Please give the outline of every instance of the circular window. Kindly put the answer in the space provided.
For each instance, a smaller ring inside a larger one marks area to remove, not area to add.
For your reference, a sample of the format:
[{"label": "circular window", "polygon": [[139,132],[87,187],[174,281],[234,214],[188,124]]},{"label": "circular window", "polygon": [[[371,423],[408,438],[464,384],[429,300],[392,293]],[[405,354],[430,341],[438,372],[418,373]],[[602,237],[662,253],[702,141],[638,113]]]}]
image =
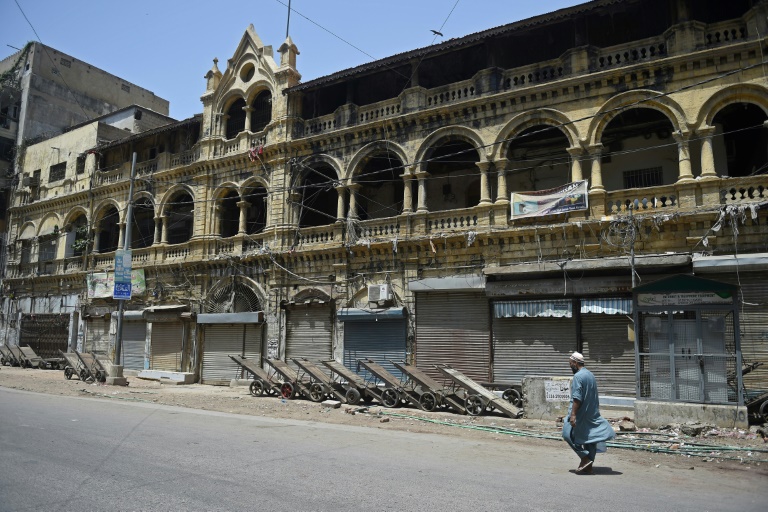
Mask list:
[{"label": "circular window", "polygon": [[251,63],[246,63],[241,69],[240,73],[240,77],[243,82],[247,82],[251,80],[255,73],[255,66]]}]

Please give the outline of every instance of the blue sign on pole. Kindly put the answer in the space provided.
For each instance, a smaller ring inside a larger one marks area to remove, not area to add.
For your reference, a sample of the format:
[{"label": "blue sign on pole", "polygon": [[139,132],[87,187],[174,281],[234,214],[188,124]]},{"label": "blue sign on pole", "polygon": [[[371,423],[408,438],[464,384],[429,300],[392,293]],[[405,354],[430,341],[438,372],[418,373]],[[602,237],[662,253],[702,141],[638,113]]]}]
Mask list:
[{"label": "blue sign on pole", "polygon": [[132,260],[132,250],[117,250],[115,258],[115,272],[114,281],[113,298],[117,300],[131,300],[131,282]]}]

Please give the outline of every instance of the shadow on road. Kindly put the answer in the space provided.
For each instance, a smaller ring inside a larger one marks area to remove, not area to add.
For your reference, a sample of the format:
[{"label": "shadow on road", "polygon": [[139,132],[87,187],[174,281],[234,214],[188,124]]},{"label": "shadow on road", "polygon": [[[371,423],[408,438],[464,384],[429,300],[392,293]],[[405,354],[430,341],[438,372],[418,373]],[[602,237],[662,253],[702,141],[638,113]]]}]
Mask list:
[{"label": "shadow on road", "polygon": [[622,472],[616,471],[609,467],[593,467],[592,473],[581,473],[576,470],[569,470],[570,473],[580,476],[613,476],[622,475]]}]

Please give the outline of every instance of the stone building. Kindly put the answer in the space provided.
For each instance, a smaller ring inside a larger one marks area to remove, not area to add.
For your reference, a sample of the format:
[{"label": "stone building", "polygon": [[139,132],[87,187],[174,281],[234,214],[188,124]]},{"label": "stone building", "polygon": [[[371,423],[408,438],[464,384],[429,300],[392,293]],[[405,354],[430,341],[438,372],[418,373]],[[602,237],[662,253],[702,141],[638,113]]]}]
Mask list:
[{"label": "stone building", "polygon": [[[31,239],[29,265],[42,254],[40,239],[12,237],[5,302],[31,304],[40,315],[68,293],[74,314],[62,347],[75,343],[85,350],[113,350],[115,302],[108,296],[109,274],[124,237],[132,152],[138,155],[132,238],[135,297],[127,304],[124,361],[126,368],[189,372],[204,383],[223,384],[238,375],[227,354],[338,360],[354,368],[357,358],[408,359],[431,374],[435,364],[448,363],[480,381],[519,382],[526,375],[564,375],[569,352],[582,350],[607,396],[653,398],[647,339],[632,324],[632,287],[678,274],[697,274],[740,286],[739,336],[724,336],[716,355],[727,361],[730,376],[739,362],[768,361],[767,133],[768,87],[765,63],[768,1],[598,0],[397,55],[310,81],[300,82],[299,49],[289,37],[274,51],[249,27],[222,72],[216,59],[205,77],[202,115],[88,149],[85,164],[90,186],[81,192],[48,183],[49,198],[12,206],[12,233],[38,233],[46,225],[59,225],[60,244],[47,274],[24,273],[24,242]],[[725,400],[702,396],[668,396],[671,400],[736,404],[738,394],[731,383]],[[744,380],[749,389],[768,388],[766,377],[755,371]],[[77,261],[70,267],[67,247],[82,235]],[[726,376],[701,366],[698,383]],[[679,354],[673,340],[669,357],[697,357],[697,351]]]},{"label": "stone building", "polygon": [[[13,202],[12,193],[21,178],[19,173],[20,157],[29,145],[60,134],[64,131],[87,121],[135,104],[143,105],[143,110],[168,116],[169,102],[147,90],[39,42],[30,42],[25,47],[0,61],[0,267],[5,266],[6,210]],[[48,156],[61,166],[71,157],[58,148],[58,153],[49,152]],[[28,184],[40,179],[32,173],[29,177]],[[94,138],[90,148],[99,142]],[[141,128],[134,125],[128,129]],[[35,184],[29,191],[34,192]]]}]

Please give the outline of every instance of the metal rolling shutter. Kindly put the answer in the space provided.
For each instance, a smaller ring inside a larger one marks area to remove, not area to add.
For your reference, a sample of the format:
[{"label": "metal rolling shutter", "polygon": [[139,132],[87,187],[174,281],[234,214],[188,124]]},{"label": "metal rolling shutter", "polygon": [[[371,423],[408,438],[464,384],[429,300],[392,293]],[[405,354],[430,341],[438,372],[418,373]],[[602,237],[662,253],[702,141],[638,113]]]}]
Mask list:
[{"label": "metal rolling shutter", "polygon": [[180,371],[182,362],[183,330],[183,325],[179,322],[152,322],[151,347],[151,368],[156,370],[175,371]]},{"label": "metal rolling shutter", "polygon": [[122,358],[122,363],[125,369],[132,370],[143,370],[145,361],[146,329],[146,322],[142,321],[125,321],[123,325]]},{"label": "metal rolling shutter", "polygon": [[291,358],[299,358],[303,357],[315,362],[332,358],[332,341],[331,310],[328,305],[320,306],[309,305],[292,308],[287,313],[286,346],[285,352],[286,360],[291,366],[296,367]]},{"label": "metal rolling shutter", "polygon": [[493,318],[493,341],[494,351],[493,380],[500,382],[512,382],[519,385],[526,375],[554,376],[567,376],[571,374],[568,362],[569,355],[577,348],[576,327],[575,318],[529,317],[520,318]]},{"label": "metal rolling shutter", "polygon": [[85,345],[84,350],[86,352],[108,353],[110,341],[109,330],[110,322],[105,320],[101,317],[96,317],[94,318],[89,318],[87,322],[87,328]]},{"label": "metal rolling shutter", "polygon": [[627,340],[627,326],[632,323],[625,315],[591,314],[583,313],[581,317],[581,327],[583,346],[583,354],[586,362],[586,366],[595,376],[600,394],[605,395],[634,397],[636,395],[635,360],[634,343]]},{"label": "metal rolling shutter", "polygon": [[416,293],[416,329],[415,360],[417,367],[441,382],[445,379],[433,366],[439,364],[447,364],[460,371],[472,379],[484,381],[489,379],[490,367],[490,345],[489,308],[488,301],[484,294],[468,293],[428,292],[430,293]]},{"label": "metal rolling shutter", "polygon": [[243,356],[250,360],[256,361],[259,365],[261,363],[262,346],[263,332],[263,324],[245,324],[245,339]]},{"label": "metal rolling shutter", "polygon": [[391,320],[367,321],[355,321],[345,322],[344,329],[344,365],[352,370],[357,372],[357,359],[372,359],[400,378],[401,372],[394,367],[390,360],[400,361],[406,359],[406,319],[393,319]]},{"label": "metal rolling shutter", "polygon": [[735,273],[723,274],[705,274],[706,278],[738,285],[740,280],[741,289],[743,296],[743,304],[739,306],[739,319],[740,325],[742,361],[746,364],[757,362],[763,362],[765,366],[758,368],[743,377],[744,388],[749,391],[768,390],[768,272],[746,271],[741,271],[738,279]]},{"label": "metal rolling shutter", "polygon": [[240,377],[240,366],[230,359],[229,355],[243,355],[244,333],[245,326],[241,324],[213,324],[204,326],[204,343],[202,373],[202,384],[228,385],[232,379]]}]

